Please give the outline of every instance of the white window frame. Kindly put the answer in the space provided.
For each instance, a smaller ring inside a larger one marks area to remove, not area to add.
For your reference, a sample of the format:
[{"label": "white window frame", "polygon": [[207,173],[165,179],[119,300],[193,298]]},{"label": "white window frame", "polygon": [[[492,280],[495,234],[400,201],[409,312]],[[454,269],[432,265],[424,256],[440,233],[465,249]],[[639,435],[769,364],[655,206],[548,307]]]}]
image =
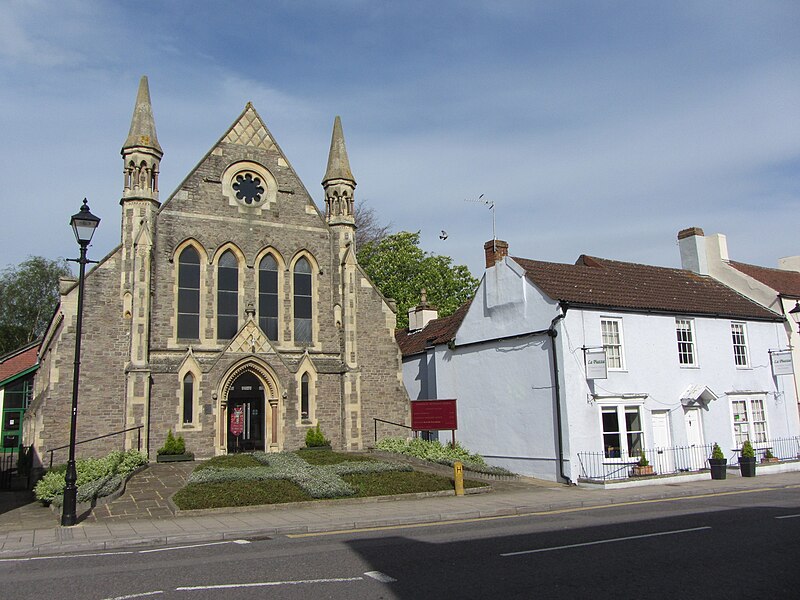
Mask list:
[{"label": "white window frame", "polygon": [[[605,400],[597,405],[599,409],[598,414],[599,418],[600,432],[604,462],[630,462],[639,458],[640,454],[636,450],[632,455],[629,446],[629,436],[639,434],[641,449],[646,450],[646,443],[644,427],[645,419],[644,400],[619,399],[611,401]],[[608,456],[607,449],[606,436],[616,434],[620,436],[619,456]],[[606,413],[616,413],[619,431],[606,433],[602,416]],[[634,409],[638,412],[640,429],[628,431],[626,413]]]},{"label": "white window frame", "polygon": [[[613,317],[601,317],[601,338],[606,354],[606,366],[609,371],[626,371],[626,366],[624,347],[624,343],[622,319]],[[607,343],[605,324],[615,325],[617,338],[617,343]],[[613,366],[612,361],[613,354],[609,351],[616,349],[618,352],[619,366]]]},{"label": "white window frame", "polygon": [[[693,368],[698,366],[697,340],[694,319],[688,318],[675,318],[675,327],[678,355],[678,362],[681,367]],[[680,334],[686,331],[689,333],[688,339],[681,339]],[[687,356],[692,360],[684,362],[682,356]],[[682,329],[681,326],[685,324],[689,329]],[[683,344],[689,350],[682,349]]]},{"label": "white window frame", "polygon": [[731,324],[731,332],[733,356],[736,368],[743,369],[748,369],[751,367],[749,355],[748,337],[746,323],[733,321]]},{"label": "white window frame", "polygon": [[739,395],[730,395],[730,404],[731,428],[735,448],[740,448],[745,440],[749,439],[752,445],[757,448],[766,446],[769,440],[766,395],[749,396]]}]

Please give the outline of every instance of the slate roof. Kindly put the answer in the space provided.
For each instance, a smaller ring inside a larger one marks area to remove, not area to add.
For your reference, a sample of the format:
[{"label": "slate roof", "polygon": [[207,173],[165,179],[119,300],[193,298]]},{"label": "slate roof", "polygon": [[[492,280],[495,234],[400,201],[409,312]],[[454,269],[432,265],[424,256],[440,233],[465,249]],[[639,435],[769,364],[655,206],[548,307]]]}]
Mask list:
[{"label": "slate roof", "polygon": [[14,351],[0,358],[0,383],[12,377],[29,369],[37,364],[38,360],[37,354],[41,342],[37,341],[30,345]]},{"label": "slate roof", "polygon": [[730,265],[741,272],[751,277],[773,289],[779,294],[785,296],[800,298],[800,272],[780,269],[762,267],[733,261],[729,261]]},{"label": "slate roof", "polygon": [[688,270],[660,267],[616,261],[582,255],[574,265],[513,258],[526,272],[527,278],[553,299],[577,305],[637,312],[642,311],[689,315],[700,315],[757,320],[782,321],[782,316],[761,306],[709,276],[700,275]]},{"label": "slate roof", "polygon": [[408,328],[398,329],[395,333],[396,340],[403,356],[409,356],[424,352],[426,347],[447,343],[454,339],[457,331],[461,324],[471,304],[471,300],[463,305],[452,314],[448,316],[435,319],[427,323],[425,327],[410,334]]}]

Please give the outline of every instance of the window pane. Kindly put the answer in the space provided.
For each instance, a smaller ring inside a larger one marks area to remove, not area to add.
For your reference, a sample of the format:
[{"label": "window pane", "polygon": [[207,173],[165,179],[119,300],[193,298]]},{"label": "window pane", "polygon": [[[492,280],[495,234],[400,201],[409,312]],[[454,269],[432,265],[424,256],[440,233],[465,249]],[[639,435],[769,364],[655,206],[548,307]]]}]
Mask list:
[{"label": "window pane", "polygon": [[220,267],[218,272],[219,274],[218,280],[219,290],[234,291],[238,290],[238,270],[225,267]]},{"label": "window pane", "polygon": [[238,294],[229,292],[220,292],[218,296],[218,311],[220,315],[237,316],[238,312]]},{"label": "window pane", "polygon": [[179,288],[178,297],[178,307],[179,313],[198,315],[200,303],[198,290],[184,289]]},{"label": "window pane", "polygon": [[199,338],[199,322],[197,315],[185,314],[178,314],[178,338]]},{"label": "window pane", "polygon": [[183,423],[192,423],[193,419],[193,410],[194,406],[193,393],[193,378],[191,374],[187,374],[184,378],[183,383]]},{"label": "window pane", "polygon": [[294,278],[294,293],[298,295],[311,296],[311,279],[310,275],[295,273]]},{"label": "window pane", "polygon": [[267,254],[261,259],[259,266],[259,271],[277,271],[277,263],[275,259],[271,254]]},{"label": "window pane", "polygon": [[303,273],[310,274],[312,273],[311,269],[310,264],[307,259],[302,258],[295,263],[294,273]]},{"label": "window pane", "polygon": [[278,339],[278,319],[271,317],[259,317],[259,326],[262,330],[266,334],[268,339],[275,341]]},{"label": "window pane", "polygon": [[299,342],[311,342],[311,319],[307,319],[295,318],[295,340]]},{"label": "window pane", "polygon": [[301,418],[307,419],[309,416],[309,378],[307,374],[303,374],[301,381]]},{"label": "window pane", "polygon": [[199,289],[200,285],[200,265],[186,264],[179,262],[179,287]]},{"label": "window pane", "polygon": [[238,327],[238,321],[236,317],[220,315],[218,318],[218,339],[231,339],[236,334]]},{"label": "window pane", "polygon": [[232,252],[228,250],[220,257],[219,264],[219,268],[231,268],[237,270],[239,265],[235,256]]},{"label": "window pane", "polygon": [[303,318],[310,319],[311,317],[312,302],[310,297],[295,297],[294,316],[297,318]]}]

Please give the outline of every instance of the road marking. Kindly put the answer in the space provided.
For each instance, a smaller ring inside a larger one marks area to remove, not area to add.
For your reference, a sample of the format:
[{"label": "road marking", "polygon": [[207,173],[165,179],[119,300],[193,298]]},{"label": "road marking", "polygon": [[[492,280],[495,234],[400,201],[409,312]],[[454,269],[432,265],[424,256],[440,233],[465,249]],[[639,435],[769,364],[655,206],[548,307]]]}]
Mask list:
[{"label": "road marking", "polygon": [[389,583],[398,581],[394,578],[379,571],[370,571],[363,574],[378,581],[384,583]]},{"label": "road marking", "polygon": [[336,583],[345,582],[364,581],[363,577],[342,578],[313,579],[311,580],[295,580],[231,584],[226,584],[202,586],[191,586],[174,588],[178,591],[197,591],[208,590],[231,589],[242,588],[269,587],[287,585],[295,585],[325,583]]},{"label": "road marking", "polygon": [[105,600],[128,600],[136,598],[139,598],[156,595],[164,593],[164,592],[160,590],[156,591],[135,594],[120,596],[110,598],[102,599]]},{"label": "road marking", "polygon": [[778,519],[782,519],[795,518],[800,517],[800,514],[793,514],[795,515],[791,515],[777,516],[774,518]]},{"label": "road marking", "polygon": [[489,516],[450,520],[444,520],[422,523],[366,527],[308,533],[286,534],[288,538],[302,538],[381,531],[422,528],[498,520],[521,518],[536,516],[546,516],[572,513],[647,504],[653,504],[725,496],[738,495],[780,490],[790,486],[782,486],[770,488],[760,488],[749,490],[741,490],[665,498],[631,501],[600,505],[547,510],[507,515]]},{"label": "road marking", "polygon": [[152,549],[137,551],[141,554],[160,552],[202,547],[221,545],[234,543],[235,544],[249,544],[250,542],[243,540],[236,540],[232,541],[226,541],[203,543],[191,545],[187,545]]},{"label": "road marking", "polygon": [[702,527],[646,534],[603,540],[545,548],[521,551],[505,553],[501,553],[500,556],[505,557],[545,552],[573,548],[604,544],[630,540],[669,535],[685,533],[711,529],[710,525]]},{"label": "road marking", "polygon": [[0,559],[0,562],[19,562],[43,560],[52,560],[73,558],[96,557],[119,555],[128,555],[136,553],[132,551],[118,551],[116,552],[88,553],[83,554],[63,555],[41,556],[17,558],[8,558]]}]

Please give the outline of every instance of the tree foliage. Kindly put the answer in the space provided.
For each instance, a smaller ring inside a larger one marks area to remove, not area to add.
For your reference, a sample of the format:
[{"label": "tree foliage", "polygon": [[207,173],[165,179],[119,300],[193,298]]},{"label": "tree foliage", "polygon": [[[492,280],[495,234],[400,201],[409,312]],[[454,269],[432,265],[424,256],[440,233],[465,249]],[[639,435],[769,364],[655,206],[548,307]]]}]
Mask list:
[{"label": "tree foliage", "polygon": [[397,327],[408,327],[408,310],[419,304],[421,289],[426,289],[429,304],[437,308],[441,317],[452,313],[471,297],[479,283],[465,265],[453,265],[450,257],[427,253],[419,247],[420,233],[400,232],[385,237],[379,242],[368,243],[358,250],[358,261],[383,295],[397,301]]},{"label": "tree foliage", "polygon": [[71,272],[65,260],[52,260],[36,256],[28,259],[16,266],[7,267],[0,276],[0,354],[4,354],[33,341],[43,334],[59,300],[58,283],[60,276],[71,276]]}]

